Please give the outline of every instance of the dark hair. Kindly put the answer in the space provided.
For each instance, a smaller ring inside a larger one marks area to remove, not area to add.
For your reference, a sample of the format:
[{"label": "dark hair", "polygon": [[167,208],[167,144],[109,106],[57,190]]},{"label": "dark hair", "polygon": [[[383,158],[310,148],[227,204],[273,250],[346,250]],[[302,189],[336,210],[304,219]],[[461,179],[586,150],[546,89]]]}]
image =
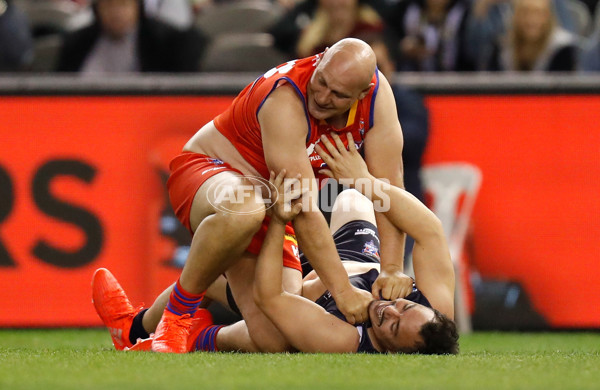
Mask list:
[{"label": "dark hair", "polygon": [[434,311],[434,319],[424,324],[420,329],[419,334],[423,339],[423,343],[418,343],[413,353],[426,354],[458,354],[459,350],[459,346],[458,341],[459,337],[455,322],[435,309],[431,309]]}]

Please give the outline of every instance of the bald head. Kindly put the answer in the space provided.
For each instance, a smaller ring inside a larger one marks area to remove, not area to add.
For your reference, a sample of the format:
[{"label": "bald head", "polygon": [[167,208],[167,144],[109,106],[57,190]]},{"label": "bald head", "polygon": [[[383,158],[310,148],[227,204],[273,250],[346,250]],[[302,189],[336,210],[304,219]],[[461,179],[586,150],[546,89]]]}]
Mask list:
[{"label": "bald head", "polygon": [[368,95],[373,85],[372,81],[376,67],[376,57],[371,47],[361,40],[348,38],[338,42],[326,51],[320,59],[307,86],[307,98],[308,110],[311,116],[319,120],[326,120],[341,128],[347,118],[347,114],[354,103]]},{"label": "bald head", "polygon": [[340,77],[345,79],[345,81],[362,89],[367,88],[373,76],[376,69],[376,58],[375,54],[369,45],[361,40],[353,38],[346,38],[337,42],[326,51],[319,65],[327,68]]}]

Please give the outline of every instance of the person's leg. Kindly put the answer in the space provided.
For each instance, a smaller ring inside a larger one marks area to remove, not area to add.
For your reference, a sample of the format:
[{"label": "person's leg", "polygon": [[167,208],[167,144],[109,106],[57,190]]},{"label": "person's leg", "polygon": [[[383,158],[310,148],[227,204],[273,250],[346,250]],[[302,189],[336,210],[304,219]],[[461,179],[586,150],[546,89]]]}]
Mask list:
[{"label": "person's leg", "polygon": [[[265,210],[264,203],[260,195],[254,192],[248,192],[252,185],[240,176],[228,172],[214,176],[205,182],[195,195],[190,215],[191,228],[195,231],[188,257],[180,278],[181,284],[184,288],[192,293],[201,293],[207,290],[210,285],[233,264],[239,259],[260,227],[265,216]],[[226,197],[214,190],[216,180],[219,186],[229,188],[232,193]],[[230,175],[222,179],[221,175]]]},{"label": "person's leg", "polygon": [[229,351],[250,352],[260,352],[259,348],[255,345],[250,336],[246,322],[242,320],[228,326],[221,328],[216,337],[217,350],[225,352]]},{"label": "person's leg", "polygon": [[349,189],[341,192],[337,197],[332,208],[332,212],[330,224],[330,230],[332,234],[347,223],[356,220],[364,220],[376,225],[373,204],[368,198],[353,189]]},{"label": "person's leg", "polygon": [[176,329],[191,327],[191,318],[198,307],[205,291],[218,277],[239,260],[254,235],[261,225],[265,215],[265,208],[261,196],[253,191],[248,192],[252,187],[240,175],[230,172],[225,172],[214,176],[205,181],[194,197],[190,213],[190,224],[194,234],[187,260],[180,277],[169,297],[168,302],[156,331],[152,346],[153,350],[159,352],[187,352],[187,331],[180,332]]},{"label": "person's leg", "polygon": [[[110,331],[111,337],[116,350],[148,351],[150,347],[151,341],[149,337],[155,330],[161,318],[175,284],[170,286],[161,293],[150,307],[146,309],[133,307],[125,292],[115,277],[108,270],[101,268],[94,273],[93,282],[93,300],[98,313]],[[188,344],[194,347],[190,352],[194,351],[196,346],[213,345],[220,351],[258,352],[259,350],[250,337],[244,320],[232,325],[223,327],[218,325],[213,327],[213,341],[210,334],[195,333],[196,340],[189,340]],[[227,282],[221,275],[207,292],[207,296],[218,301],[222,304],[226,304],[227,300],[225,291]],[[198,310],[193,321],[203,321],[202,330],[209,328],[213,325],[211,316]],[[118,305],[118,310],[106,310],[108,306],[113,307]]]}]

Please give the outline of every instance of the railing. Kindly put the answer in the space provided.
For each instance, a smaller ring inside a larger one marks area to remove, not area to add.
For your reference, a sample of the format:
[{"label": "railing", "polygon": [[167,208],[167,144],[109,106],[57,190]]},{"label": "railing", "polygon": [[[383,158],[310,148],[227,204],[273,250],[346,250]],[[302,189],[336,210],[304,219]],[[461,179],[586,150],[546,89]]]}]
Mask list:
[{"label": "railing", "polygon": [[[260,75],[251,73],[201,73],[199,74],[169,75],[154,74],[148,75],[116,76],[97,78],[83,78],[76,75],[52,75],[0,74],[0,95],[190,95],[234,95]],[[433,95],[472,94],[591,94],[600,93],[600,74],[589,74],[585,73],[551,74],[462,73],[442,74],[420,73],[400,73],[395,75],[394,81],[424,93]]]}]

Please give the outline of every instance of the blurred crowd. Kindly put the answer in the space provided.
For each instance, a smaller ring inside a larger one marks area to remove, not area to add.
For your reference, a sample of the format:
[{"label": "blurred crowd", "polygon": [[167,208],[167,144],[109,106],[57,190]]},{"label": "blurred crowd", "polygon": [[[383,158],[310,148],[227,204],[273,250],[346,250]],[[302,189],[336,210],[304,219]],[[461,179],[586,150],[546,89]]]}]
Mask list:
[{"label": "blurred crowd", "polygon": [[375,47],[381,59],[380,68],[386,73],[397,71],[428,72],[501,71],[543,72],[560,71],[600,71],[600,12],[597,0],[0,0],[0,72],[76,72],[82,75],[96,75],[133,72],[263,71],[286,60],[316,54],[343,37],[361,38]]}]

